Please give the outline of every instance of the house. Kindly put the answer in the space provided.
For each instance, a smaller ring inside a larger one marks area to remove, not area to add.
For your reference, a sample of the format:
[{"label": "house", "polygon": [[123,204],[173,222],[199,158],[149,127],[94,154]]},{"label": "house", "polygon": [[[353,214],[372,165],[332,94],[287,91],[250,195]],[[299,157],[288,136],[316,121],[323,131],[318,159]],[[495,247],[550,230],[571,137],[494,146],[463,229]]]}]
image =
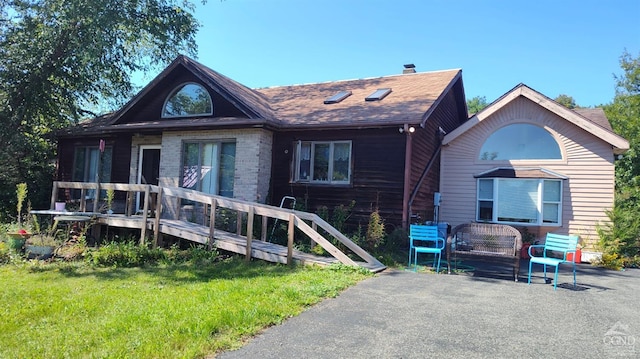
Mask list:
[{"label": "house", "polygon": [[[97,172],[101,182],[158,184],[162,186],[183,187],[208,193],[279,206],[284,196],[293,196],[310,213],[324,206],[330,209],[356,201],[349,222],[352,226],[367,225],[370,213],[378,208],[389,228],[406,226],[416,213],[429,220],[433,215],[433,194],[439,190],[440,143],[443,134],[451,132],[468,120],[461,69],[419,73],[410,64],[398,75],[364,79],[258,89],[250,89],[185,56],[180,56],[117,112],[82,123],[59,134],[57,180],[95,182]],[[79,194],[66,193],[67,200]]]},{"label": "house", "polygon": [[[454,226],[471,220],[515,225],[541,238],[548,232],[579,234],[588,247],[597,241],[596,224],[607,219],[605,211],[613,205],[615,157],[630,148],[627,141],[614,133],[601,109],[568,109],[521,83],[481,111],[468,119],[461,69],[418,73],[408,64],[401,74],[372,78],[257,89],[248,88],[185,56],[180,56],[116,113],[86,121],[59,134],[57,180],[95,182],[99,167],[101,182],[157,184],[168,187],[182,187],[233,198],[279,206],[284,197],[294,197],[304,210],[311,212],[354,204],[348,224],[366,226],[371,212],[378,209],[389,230],[407,226],[410,222],[437,219]],[[441,196],[440,206],[433,206],[438,192]],[[68,199],[79,194],[65,193]]]},{"label": "house", "polygon": [[471,220],[510,224],[519,227],[525,227],[538,238],[543,238],[547,232],[579,235],[585,246],[592,249],[597,240],[596,224],[608,220],[605,211],[613,206],[614,194],[614,159],[629,148],[629,142],[615,134],[601,109],[569,109],[521,83],[443,138],[440,187],[441,197],[440,217],[454,226]]}]

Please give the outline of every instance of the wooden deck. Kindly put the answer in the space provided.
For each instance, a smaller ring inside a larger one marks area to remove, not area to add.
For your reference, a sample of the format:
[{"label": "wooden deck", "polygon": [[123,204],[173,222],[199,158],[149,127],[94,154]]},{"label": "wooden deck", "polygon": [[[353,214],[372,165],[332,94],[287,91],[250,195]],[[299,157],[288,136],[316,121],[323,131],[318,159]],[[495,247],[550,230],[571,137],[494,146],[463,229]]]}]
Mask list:
[{"label": "wooden deck", "polygon": [[[163,188],[158,186],[102,183],[99,188],[97,183],[66,182],[54,182],[54,189],[52,195],[52,210],[57,197],[57,191],[62,188],[80,189],[85,193],[91,189],[95,189],[95,193],[99,193],[99,189],[110,189],[128,192],[125,213],[95,215],[96,223],[114,227],[136,229],[141,231],[140,241],[152,236],[156,245],[160,235],[169,235],[202,244],[214,246],[219,249],[244,255],[248,258],[255,258],[277,263],[291,264],[318,265],[325,266],[334,263],[359,266],[378,273],[386,268],[383,264],[315,214],[226,198],[178,188]],[[288,242],[287,246],[266,242],[267,222],[270,218],[288,223]],[[216,210],[221,208],[236,211],[239,219],[236,232],[236,234],[216,228],[215,221]],[[331,257],[319,256],[294,249],[295,235],[300,232],[314,243],[321,246]],[[175,218],[180,218],[182,200],[198,203],[202,212],[193,218],[197,223]],[[133,214],[132,199],[138,192],[143,198],[145,215]],[[252,239],[254,216],[262,216],[262,239]],[[317,227],[350,250],[352,254],[347,256],[317,231]],[[81,200],[80,210],[85,211],[87,203]],[[92,203],[95,213],[99,205]],[[246,228],[240,226],[244,221]],[[249,235],[241,235],[237,233],[246,233]],[[360,257],[354,261],[353,257]]]}]

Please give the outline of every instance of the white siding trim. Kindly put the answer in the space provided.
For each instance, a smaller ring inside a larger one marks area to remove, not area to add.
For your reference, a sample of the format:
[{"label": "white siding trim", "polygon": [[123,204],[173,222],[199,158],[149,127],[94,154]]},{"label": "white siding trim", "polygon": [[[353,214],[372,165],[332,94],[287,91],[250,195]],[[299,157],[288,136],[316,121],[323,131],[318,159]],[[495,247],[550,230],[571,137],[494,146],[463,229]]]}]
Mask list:
[{"label": "white siding trim", "polygon": [[584,117],[550,99],[525,85],[521,84],[475,115],[453,131],[446,135],[443,140],[443,144],[448,144],[466,132],[494,114],[519,97],[524,97],[584,130],[588,132],[613,146],[616,154],[624,152],[629,149],[629,142],[620,136],[588,120]]},{"label": "white siding trim", "polygon": [[[537,237],[543,237],[548,232],[580,235],[587,246],[593,247],[598,239],[596,229],[597,224],[608,222],[605,211],[613,207],[614,187],[614,154],[610,144],[589,132],[582,130],[558,115],[525,98],[521,97],[498,110],[470,130],[459,135],[442,148],[440,182],[442,197],[439,215],[442,221],[447,222],[453,226],[472,221],[476,218],[476,178],[473,176],[496,167],[532,167],[532,161],[476,161],[477,154],[485,134],[493,132],[511,118],[526,118],[532,123],[543,126],[551,132],[559,134],[557,139],[566,160],[560,161],[536,161],[535,167],[541,167],[568,177],[563,186],[562,227],[537,227]],[[536,226],[530,229],[535,233]]]}]

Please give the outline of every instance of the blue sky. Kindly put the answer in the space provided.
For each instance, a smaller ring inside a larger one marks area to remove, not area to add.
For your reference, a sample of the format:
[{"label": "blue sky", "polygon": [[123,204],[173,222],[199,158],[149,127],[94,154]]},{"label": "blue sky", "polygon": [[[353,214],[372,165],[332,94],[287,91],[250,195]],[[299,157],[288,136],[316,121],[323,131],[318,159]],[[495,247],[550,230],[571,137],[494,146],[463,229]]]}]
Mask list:
[{"label": "blue sky", "polygon": [[428,0],[210,0],[204,5],[198,4],[195,15],[203,25],[197,38],[199,62],[251,88],[373,77],[400,74],[405,63],[414,63],[418,72],[461,68],[467,97],[484,96],[491,102],[521,82],[552,98],[560,94],[571,95],[580,106],[595,106],[612,102],[615,92],[614,74],[622,74],[618,59],[625,49],[635,57],[640,56],[640,0],[542,0],[530,1],[464,0],[460,1]]}]

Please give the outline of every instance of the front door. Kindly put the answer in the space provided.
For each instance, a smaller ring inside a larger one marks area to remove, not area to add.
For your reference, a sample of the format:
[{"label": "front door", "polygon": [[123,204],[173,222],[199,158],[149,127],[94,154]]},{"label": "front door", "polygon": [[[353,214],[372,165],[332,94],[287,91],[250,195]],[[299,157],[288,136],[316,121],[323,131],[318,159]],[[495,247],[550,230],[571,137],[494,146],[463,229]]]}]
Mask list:
[{"label": "front door", "polygon": [[[145,146],[140,146],[139,164],[138,171],[138,184],[144,184],[159,185],[159,170],[161,146],[155,146],[147,145]],[[137,207],[138,211],[141,211],[143,206],[141,202],[140,192],[138,193],[137,200]]]}]

